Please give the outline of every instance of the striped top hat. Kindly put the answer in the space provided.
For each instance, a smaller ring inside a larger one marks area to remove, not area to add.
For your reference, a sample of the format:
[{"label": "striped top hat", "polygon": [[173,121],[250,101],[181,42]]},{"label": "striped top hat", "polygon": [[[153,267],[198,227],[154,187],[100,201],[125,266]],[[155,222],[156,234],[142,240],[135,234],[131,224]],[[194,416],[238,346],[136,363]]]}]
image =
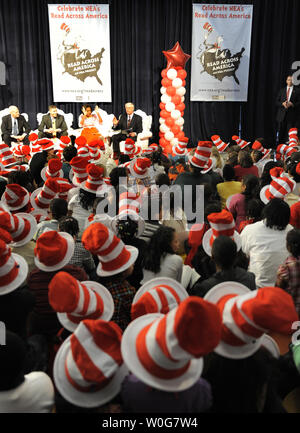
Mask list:
[{"label": "striped top hat", "polygon": [[71,144],[71,138],[68,136],[62,136],[60,137],[60,141],[59,145],[61,150],[62,150],[66,147]]},{"label": "striped top hat", "polygon": [[145,227],[145,222],[143,218],[139,214],[141,205],[140,201],[140,197],[139,193],[129,192],[131,191],[127,191],[120,194],[119,199],[119,210],[117,215],[113,218],[111,222],[111,226],[114,232],[118,235],[118,225],[119,221],[127,220],[129,219],[133,220],[137,222],[138,227],[137,238],[143,234]]},{"label": "striped top hat", "polygon": [[68,264],[72,257],[74,252],[75,245],[73,237],[69,234],[64,232],[59,232],[52,230],[45,229],[45,231],[38,237],[34,251],[35,258],[34,259],[35,265],[41,270],[45,272],[50,272],[62,269],[62,268]]},{"label": "striped top hat", "polygon": [[12,247],[19,247],[24,245],[28,243],[33,237],[36,232],[37,228],[37,224],[36,220],[32,214],[26,213],[22,213],[12,214],[9,212],[0,212],[0,227],[4,229],[9,232],[12,238],[13,242]]},{"label": "striped top hat", "polygon": [[1,201],[7,206],[10,211],[15,211],[21,209],[27,205],[28,205],[30,199],[30,195],[28,191],[24,188],[18,184],[7,184],[6,187],[5,191],[2,196]]},{"label": "striped top hat", "polygon": [[47,211],[46,211],[39,209],[35,209],[30,212],[30,215],[34,216],[35,219],[37,223],[38,224],[43,221],[50,221],[50,217],[48,215]]},{"label": "striped top hat", "polygon": [[203,27],[203,29],[208,31],[208,33],[214,32],[213,31],[213,27],[207,22],[206,22]]},{"label": "striped top hat", "polygon": [[59,392],[66,400],[75,405],[88,408],[97,407],[101,406],[108,402],[120,392],[122,383],[125,377],[129,372],[123,361],[120,348],[122,335],[122,332],[118,325],[113,322],[109,322],[102,320],[84,320],[79,325],[74,332],[62,345],[57,353],[54,363],[53,374],[55,384]]},{"label": "striped top hat", "polygon": [[265,149],[260,142],[256,140],[253,144],[252,146],[252,150],[256,150],[262,152],[263,156],[261,159],[262,160],[264,160],[271,153],[271,149]]},{"label": "striped top hat", "polygon": [[28,139],[30,143],[30,153],[32,157],[35,153],[38,153],[42,151],[39,144],[38,143],[38,135],[35,133],[31,133],[28,137]]},{"label": "striped top hat", "polygon": [[97,146],[97,148],[101,151],[105,151],[105,145],[102,139],[96,139],[91,141],[90,141],[88,145],[93,147],[96,146]]},{"label": "striped top hat", "polygon": [[78,157],[82,157],[87,159],[89,161],[91,160],[90,151],[89,153],[89,148],[87,146],[83,146],[79,148],[78,147],[77,155]]},{"label": "striped top hat", "polygon": [[1,236],[0,243],[0,296],[5,295],[20,287],[23,282],[27,279],[28,269],[28,265],[25,259],[21,256],[17,254],[12,253],[10,248],[3,240],[3,236]]},{"label": "striped top hat", "polygon": [[102,285],[96,282],[90,281],[86,281],[80,282],[68,273],[61,271],[54,276],[49,284],[49,290],[48,295],[50,304],[54,310],[58,313],[58,318],[63,327],[72,332],[76,329],[79,323],[83,320],[87,319],[96,320],[100,319],[109,321],[114,313],[114,304],[112,296],[108,290]]},{"label": "striped top hat", "polygon": [[222,212],[214,213],[208,215],[207,220],[209,221],[211,228],[204,234],[202,244],[204,250],[210,257],[213,243],[216,238],[220,236],[227,236],[234,240],[237,245],[238,251],[241,247],[241,239],[239,233],[235,229],[235,222],[232,214],[227,210],[223,208]]},{"label": "striped top hat", "polygon": [[204,169],[210,158],[211,154],[212,146],[212,142],[208,141],[199,141],[197,147],[193,156],[189,156],[190,164],[198,168]]},{"label": "striped top hat", "polygon": [[75,146],[79,149],[81,147],[86,145],[87,143],[87,141],[85,137],[81,136],[80,136],[75,139]]},{"label": "striped top hat", "polygon": [[59,185],[58,199],[59,198],[68,201],[69,196],[68,195],[69,192],[72,188],[73,190],[73,185],[70,184],[67,179],[63,178],[56,178],[56,180]]},{"label": "striped top hat", "polygon": [[30,155],[30,146],[26,145],[19,144],[13,148],[13,153],[15,157],[20,158],[29,157]]},{"label": "striped top hat", "polygon": [[50,150],[55,148],[55,144],[52,140],[45,138],[38,140],[36,144],[38,144],[40,147],[41,151],[45,151]]},{"label": "striped top hat", "polygon": [[93,162],[98,162],[101,157],[101,152],[98,146],[98,142],[96,141],[92,141],[88,146],[90,157]]},{"label": "striped top hat", "polygon": [[289,158],[293,153],[297,152],[297,147],[293,146],[289,146],[287,150],[286,151],[285,155],[285,159]]},{"label": "striped top hat", "polygon": [[82,243],[86,250],[90,251],[93,255],[97,255],[99,259],[99,263],[97,269],[97,274],[104,277],[106,276],[115,275],[124,271],[134,264],[138,256],[138,252],[137,248],[130,246],[126,246],[114,233],[101,223],[94,223],[87,227],[82,236]]},{"label": "striped top hat", "polygon": [[143,178],[148,177],[149,173],[149,169],[151,166],[151,160],[147,158],[138,158],[136,159],[131,161],[131,163],[129,166],[129,170],[132,176],[136,178]]},{"label": "striped top hat", "polygon": [[50,205],[50,203],[55,197],[59,192],[60,187],[56,179],[57,178],[53,178],[49,177],[45,182],[42,188],[39,188],[33,191],[30,198],[31,204],[34,209],[48,209]]},{"label": "striped top hat", "polygon": [[298,135],[298,129],[296,128],[291,128],[289,131],[289,146],[297,146],[298,144],[298,138],[297,133]]},{"label": "striped top hat", "polygon": [[236,142],[240,148],[242,150],[248,146],[248,145],[252,143],[251,142],[247,142],[239,137],[239,136],[234,135],[233,137],[232,135],[232,140],[236,141]]},{"label": "striped top hat", "polygon": [[291,296],[281,289],[276,287],[265,287],[255,291],[251,291],[241,284],[228,281],[217,285],[206,294],[204,299],[215,304],[219,309],[222,316],[222,335],[220,344],[215,348],[215,352],[222,356],[232,359],[244,359],[254,354],[263,344],[265,333],[270,333],[274,335],[279,334],[291,336],[292,332],[292,323],[298,320],[298,316],[293,302]]},{"label": "striped top hat", "polygon": [[[92,213],[88,218],[86,222],[85,227],[86,229],[90,224],[94,223],[99,222],[106,226],[107,228],[111,229],[111,225],[112,217],[111,217],[107,214],[98,214],[96,208],[96,214],[94,214]],[[98,203],[98,205],[97,208],[99,205]]]},{"label": "striped top hat", "polygon": [[131,319],[134,320],[138,317],[146,314],[155,313],[167,314],[170,311],[175,308],[185,299],[189,296],[189,295],[183,286],[172,278],[160,277],[162,278],[155,278],[147,282],[143,285],[140,288],[136,293],[132,302],[131,313]]},{"label": "striped top hat", "polygon": [[16,160],[11,150],[5,143],[1,143],[0,146],[0,160],[4,167],[8,167],[14,164],[16,164]]},{"label": "striped top hat", "polygon": [[165,315],[157,313],[144,315],[131,322],[124,332],[121,345],[122,354],[126,364],[136,377],[149,386],[166,391],[179,392],[189,388],[199,379],[203,369],[203,356],[213,351],[220,341],[222,321],[220,313],[214,305],[198,297],[191,296],[181,302],[179,306]]},{"label": "striped top hat", "polygon": [[226,143],[222,141],[219,135],[213,135],[211,138],[212,141],[215,147],[217,147],[218,151],[221,153],[225,152],[230,143]]},{"label": "striped top hat", "polygon": [[178,143],[172,147],[172,152],[173,150],[174,155],[179,156],[187,155],[185,154],[189,151],[187,150],[187,146],[189,139],[186,137],[181,138],[183,139],[178,140]]},{"label": "striped top hat", "polygon": [[276,159],[279,160],[283,160],[285,159],[285,155],[288,150],[289,146],[284,144],[281,144],[277,146],[276,151]]},{"label": "striped top hat", "polygon": [[70,171],[69,177],[73,184],[73,185],[78,186],[87,179],[88,175],[86,169],[89,163],[87,159],[79,156],[75,156],[70,162],[70,164],[72,168]]},{"label": "striped top hat", "polygon": [[141,152],[141,148],[140,146],[136,146],[136,143],[131,139],[127,138],[125,141],[125,145],[123,154],[127,155],[131,158],[132,158],[137,155]]},{"label": "striped top hat", "polygon": [[275,167],[275,169],[271,169],[270,174],[272,178],[271,184],[266,186],[261,189],[260,194],[260,198],[266,205],[271,199],[277,198],[284,199],[285,196],[290,193],[294,190],[296,186],[296,182],[292,179],[284,175],[284,173],[279,170],[274,170],[279,167]]},{"label": "striped top hat", "polygon": [[49,178],[52,177],[52,178],[59,177],[63,177],[62,162],[62,161],[56,158],[52,158],[54,159],[50,159],[47,166],[43,168],[41,172],[41,176],[44,181]]},{"label": "striped top hat", "polygon": [[80,188],[85,190],[94,194],[98,194],[103,193],[107,191],[107,187],[104,183],[103,178],[104,169],[94,164],[88,164],[86,168],[86,169],[88,176],[86,180],[80,184]]},{"label": "striped top hat", "polygon": [[31,145],[36,143],[38,140],[38,135],[35,133],[31,133],[30,135],[29,133],[28,139],[31,144]]}]

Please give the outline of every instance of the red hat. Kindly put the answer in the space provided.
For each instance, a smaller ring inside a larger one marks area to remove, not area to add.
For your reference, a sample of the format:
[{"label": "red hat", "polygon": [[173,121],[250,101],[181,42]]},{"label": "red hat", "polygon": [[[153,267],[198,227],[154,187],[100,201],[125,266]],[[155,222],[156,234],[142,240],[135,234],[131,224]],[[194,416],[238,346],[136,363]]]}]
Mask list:
[{"label": "red hat", "polygon": [[32,133],[28,136],[28,140],[32,143],[34,144],[38,139],[38,135],[36,133]]},{"label": "red hat", "polygon": [[0,211],[0,227],[8,231],[11,235],[13,239],[13,247],[19,247],[24,245],[28,243],[33,237],[36,232],[37,228],[37,224],[34,216],[27,213],[22,213],[12,214],[9,212],[4,212]]},{"label": "red hat", "polygon": [[149,167],[150,169],[151,164],[151,160],[147,158],[138,158],[134,160],[133,160],[129,166],[129,170],[132,176],[136,178],[143,178],[148,177]]},{"label": "red hat", "polygon": [[80,184],[80,188],[92,193],[97,194],[95,193],[100,193],[100,190],[104,192],[105,192],[106,188],[103,181],[103,177],[104,169],[94,164],[88,164],[86,168],[86,169],[88,176],[85,182],[82,182],[82,184]]},{"label": "red hat", "polygon": [[178,140],[178,144],[174,145],[172,148],[174,155],[181,156],[186,155],[187,151],[188,153],[187,146],[189,139],[188,137],[183,137],[182,139]]},{"label": "red hat", "polygon": [[285,158],[285,154],[289,148],[290,147],[284,144],[281,144],[277,146],[276,153],[276,159],[279,160],[284,160]]},{"label": "red hat", "polygon": [[129,268],[136,261],[138,254],[137,248],[130,246],[125,246],[122,240],[119,239],[114,233],[101,223],[94,223],[87,227],[82,236],[82,243],[86,250],[90,251],[93,255],[97,255],[99,259],[99,264],[97,268],[97,274],[100,276],[108,276],[117,274],[122,272]]},{"label": "red hat", "polygon": [[100,157],[101,159],[101,154],[100,150],[98,146],[98,141],[93,141],[88,145],[89,153],[90,156],[93,161],[94,162],[99,161]]},{"label": "red hat", "polygon": [[206,232],[203,237],[202,245],[205,252],[211,257],[211,252],[213,243],[216,238],[220,236],[227,236],[234,240],[237,245],[238,251],[241,247],[241,239],[239,233],[235,231],[235,222],[232,214],[228,210],[224,209],[220,212],[208,215],[207,219],[210,223],[211,229]]},{"label": "red hat", "polygon": [[46,211],[39,209],[35,209],[31,211],[30,214],[33,215],[37,223],[37,224],[43,221],[49,221],[50,219],[50,217],[48,215],[47,211]]},{"label": "red hat", "polygon": [[25,157],[30,155],[30,146],[26,145],[18,144],[19,145],[15,146],[13,150],[14,156],[20,158]]},{"label": "red hat", "polygon": [[193,156],[189,156],[190,164],[198,168],[204,169],[208,162],[210,158],[212,145],[212,142],[208,141],[199,141],[195,152]]},{"label": "red hat", "polygon": [[[270,174],[272,178],[271,184],[266,186],[261,189],[260,193],[260,197],[262,201],[266,204],[274,198],[284,199],[285,196],[290,193],[294,190],[296,186],[296,182],[292,179],[280,173],[280,170],[270,169]],[[274,167],[276,169],[279,167]]]},{"label": "red hat", "polygon": [[55,145],[55,144],[52,140],[45,138],[39,140],[35,143],[38,144],[40,146],[40,150],[42,151],[51,150],[49,149],[54,149]]},{"label": "red hat", "polygon": [[89,142],[89,146],[93,146],[91,147],[97,146],[101,151],[105,151],[105,145],[102,139],[96,139],[94,140],[93,140]]},{"label": "red hat", "polygon": [[287,150],[286,151],[285,155],[285,159],[289,158],[293,153],[297,152],[297,147],[293,146],[289,146]]},{"label": "red hat", "polygon": [[220,136],[216,135],[213,135],[211,138],[212,141],[215,147],[217,147],[218,151],[221,153],[225,152],[230,143],[226,143],[221,140]]},{"label": "red hat", "polygon": [[56,178],[56,180],[59,185],[59,190],[58,197],[67,201],[68,199],[68,193],[72,188],[73,190],[73,185],[72,185],[64,178]]},{"label": "red hat", "polygon": [[53,375],[56,386],[59,392],[66,400],[75,405],[82,407],[98,407],[103,405],[108,402],[120,392],[122,383],[125,377],[128,373],[128,369],[124,365],[120,349],[122,332],[118,325],[113,322],[107,322],[103,320],[84,320],[78,326],[75,331],[61,346],[56,356],[54,363]]},{"label": "red hat", "polygon": [[32,156],[36,153],[41,152],[42,150],[39,145],[38,142],[38,135],[35,133],[31,133],[28,137],[28,138],[30,142],[31,156]]},{"label": "red hat", "polygon": [[86,145],[87,143],[87,141],[85,137],[81,136],[80,136],[75,139],[75,143],[77,146],[79,148]]},{"label": "red hat", "polygon": [[60,141],[63,146],[62,146],[63,148],[67,146],[71,143],[71,138],[68,136],[61,136],[60,139]]},{"label": "red hat", "polygon": [[166,391],[179,392],[189,388],[199,379],[203,368],[203,356],[213,351],[220,341],[222,321],[218,309],[212,304],[198,297],[191,296],[181,302],[179,306],[165,315],[157,314],[147,314],[140,317],[129,324],[123,335],[121,347],[123,358],[129,369],[136,377],[149,386]]},{"label": "red hat", "polygon": [[21,209],[26,206],[29,202],[30,196],[29,192],[24,188],[18,184],[8,184],[7,183],[6,188],[1,200],[7,205],[8,209],[14,211],[20,209]]},{"label": "red hat", "polygon": [[62,162],[62,161],[56,158],[52,158],[54,159],[50,159],[47,166],[43,168],[41,172],[41,176],[44,181],[49,178],[52,177],[52,178],[59,177],[63,177]]},{"label": "red hat", "polygon": [[0,228],[0,239],[6,243],[7,244],[11,244],[13,241],[12,237],[10,233],[4,229]]},{"label": "red hat", "polygon": [[25,259],[21,256],[17,254],[13,254],[10,247],[0,238],[0,296],[5,295],[20,287],[23,282],[27,279],[28,269],[28,265]]},{"label": "red hat", "polygon": [[119,209],[118,214],[113,218],[111,222],[111,226],[114,232],[118,235],[118,221],[123,220],[131,219],[137,222],[138,226],[138,230],[137,237],[139,237],[143,234],[145,227],[145,222],[143,218],[139,216],[140,208],[140,195],[133,192],[126,191],[119,195]]},{"label": "red hat", "polygon": [[90,155],[89,148],[84,146],[83,146],[79,148],[78,147],[77,156],[79,157],[81,157],[86,158],[89,162],[91,158]]},{"label": "red hat", "polygon": [[0,160],[3,165],[3,166],[8,167],[12,165],[12,164],[16,164],[16,160],[11,150],[5,143],[1,143],[0,146]]},{"label": "red hat", "polygon": [[75,245],[73,237],[69,234],[64,232],[59,232],[52,230],[48,230],[46,229],[38,238],[36,242],[36,246],[34,250],[35,257],[34,260],[36,266],[43,271],[48,272],[56,271],[61,269],[68,264],[72,257],[74,252]]},{"label": "red hat", "polygon": [[252,146],[252,150],[256,150],[259,151],[263,153],[263,158],[262,156],[261,160],[265,159],[270,153],[271,151],[271,149],[265,149],[260,142],[256,140],[253,144]]},{"label": "red hat", "polygon": [[133,320],[145,314],[156,313],[166,314],[167,313],[178,306],[181,302],[189,296],[189,295],[183,286],[173,279],[164,277],[159,278],[155,278],[147,282],[142,286],[139,289],[136,293],[132,302],[131,311],[131,319]]},{"label": "red hat", "polygon": [[299,140],[297,135],[298,133],[298,129],[296,128],[291,128],[289,131],[289,146],[297,146]]},{"label": "red hat", "polygon": [[70,171],[69,177],[72,182],[75,186],[78,186],[87,179],[88,175],[86,171],[87,166],[89,163],[87,159],[79,156],[75,156],[70,162],[70,164],[72,168]]},{"label": "red hat", "polygon": [[232,135],[232,140],[236,141],[238,145],[241,148],[239,149],[243,149],[247,147],[251,142],[247,142],[239,137],[239,136],[234,135],[233,137]]},{"label": "red hat", "polygon": [[34,209],[48,209],[53,198],[55,198],[56,194],[58,193],[60,188],[58,183],[57,182],[56,178],[51,178],[50,176],[45,182],[42,188],[39,188],[33,191],[30,198],[31,204]]},{"label": "red hat", "polygon": [[194,224],[191,228],[189,232],[188,239],[188,244],[191,248],[189,253],[187,256],[184,264],[192,267],[192,261],[199,247],[202,243],[203,236],[205,232],[207,225],[203,224]]},{"label": "red hat", "polygon": [[49,289],[48,296],[50,304],[54,310],[58,313],[58,318],[62,325],[68,330],[73,332],[81,321],[87,319],[97,320],[100,319],[109,321],[114,313],[114,304],[112,296],[108,290],[102,285],[96,282],[90,281],[86,281],[80,282],[68,273],[61,271],[54,276],[49,284]]},{"label": "red hat", "polygon": [[130,158],[132,158],[137,155],[141,152],[141,148],[140,146],[136,146],[136,143],[131,139],[127,138],[125,141],[125,145],[124,152],[122,152],[126,155],[129,155]]}]

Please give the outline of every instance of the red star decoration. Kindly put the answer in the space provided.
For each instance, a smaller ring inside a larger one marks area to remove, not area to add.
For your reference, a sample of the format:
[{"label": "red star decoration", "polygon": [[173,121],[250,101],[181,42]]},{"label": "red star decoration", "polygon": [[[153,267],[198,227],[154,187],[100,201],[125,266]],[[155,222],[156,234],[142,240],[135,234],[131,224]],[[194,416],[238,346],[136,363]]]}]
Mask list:
[{"label": "red star decoration", "polygon": [[173,67],[182,67],[184,70],[186,62],[188,61],[191,56],[183,52],[183,51],[178,41],[177,41],[173,48],[167,51],[163,51],[168,63],[166,68],[167,70]]}]

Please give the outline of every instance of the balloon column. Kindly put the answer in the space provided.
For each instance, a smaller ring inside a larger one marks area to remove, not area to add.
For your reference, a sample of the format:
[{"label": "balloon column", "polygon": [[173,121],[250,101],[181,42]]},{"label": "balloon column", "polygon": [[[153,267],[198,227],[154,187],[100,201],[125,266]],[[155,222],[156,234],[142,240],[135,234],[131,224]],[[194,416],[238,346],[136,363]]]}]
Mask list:
[{"label": "balloon column", "polygon": [[160,120],[160,130],[159,134],[160,138],[159,143],[163,148],[165,153],[172,153],[172,147],[178,144],[185,136],[183,129],[185,104],[184,103],[186,90],[185,87],[186,83],[185,79],[187,75],[185,69],[185,65],[191,56],[183,52],[180,45],[178,41],[170,51],[162,51],[167,60],[167,67],[160,72],[162,77],[161,86]]}]

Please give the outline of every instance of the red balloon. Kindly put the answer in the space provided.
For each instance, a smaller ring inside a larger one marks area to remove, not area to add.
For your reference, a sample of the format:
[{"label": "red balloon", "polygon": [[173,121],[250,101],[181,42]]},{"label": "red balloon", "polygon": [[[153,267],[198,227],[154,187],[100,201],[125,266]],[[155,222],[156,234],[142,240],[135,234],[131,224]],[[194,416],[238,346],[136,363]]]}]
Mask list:
[{"label": "red balloon", "polygon": [[168,87],[172,85],[172,81],[170,80],[166,77],[167,78],[163,78],[161,82],[162,86],[167,88]]},{"label": "red balloon", "polygon": [[161,110],[164,110],[165,108],[165,104],[161,102],[159,106]]},{"label": "red balloon", "polygon": [[160,131],[159,132],[159,136],[160,138],[164,136],[164,133]]},{"label": "red balloon", "polygon": [[176,108],[176,109],[180,111],[184,111],[185,109],[185,104],[183,103],[181,103],[177,105]]},{"label": "red balloon", "polygon": [[161,72],[162,79],[163,77],[164,79],[167,75],[167,69],[163,69]]},{"label": "red balloon", "polygon": [[184,117],[184,111],[181,111],[181,117]]},{"label": "red balloon", "polygon": [[160,117],[167,119],[165,118],[169,117],[169,113],[165,110],[162,110],[161,112],[160,110]]},{"label": "red balloon", "polygon": [[187,78],[187,72],[183,69],[181,69],[177,71],[177,77],[183,80],[185,80],[186,76]]},{"label": "red balloon", "polygon": [[184,132],[185,131],[181,131],[178,133],[178,137],[176,137],[180,140],[183,139],[185,135]]},{"label": "red balloon", "polygon": [[159,144],[163,147],[167,146],[168,144],[167,140],[164,138],[160,138],[159,140]]},{"label": "red balloon", "polygon": [[175,123],[175,121],[170,115],[167,119],[166,117],[165,123],[168,127],[172,127]]},{"label": "red balloon", "polygon": [[180,126],[175,124],[172,128],[171,126],[171,131],[175,134],[173,135],[180,133]]},{"label": "red balloon", "polygon": [[180,67],[185,68],[185,65],[191,56],[183,52],[183,51],[178,41],[177,41],[173,48],[167,51],[162,51],[165,56],[167,60],[167,69],[180,66]]},{"label": "red balloon", "polygon": [[176,95],[176,88],[172,87],[174,86],[170,86],[166,88],[166,93],[170,96],[172,96]]},{"label": "red balloon", "polygon": [[181,103],[181,97],[178,95],[174,95],[173,97],[172,95],[171,101],[176,105],[177,105]]},{"label": "red balloon", "polygon": [[182,82],[182,86],[185,87],[186,85],[186,80],[183,80]]}]

